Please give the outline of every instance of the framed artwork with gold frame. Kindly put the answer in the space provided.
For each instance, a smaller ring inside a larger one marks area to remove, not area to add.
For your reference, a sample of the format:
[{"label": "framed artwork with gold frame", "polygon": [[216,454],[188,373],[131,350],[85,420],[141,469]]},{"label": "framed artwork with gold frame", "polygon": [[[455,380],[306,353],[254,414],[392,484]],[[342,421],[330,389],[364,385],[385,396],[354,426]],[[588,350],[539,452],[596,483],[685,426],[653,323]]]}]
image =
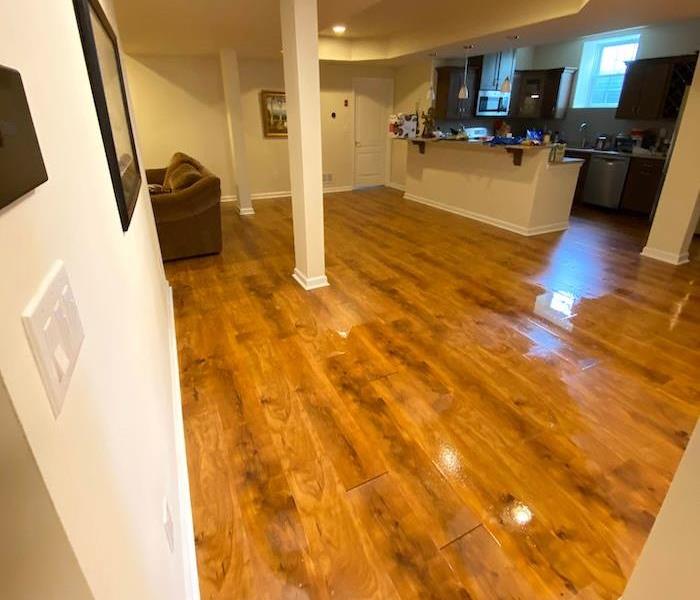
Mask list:
[{"label": "framed artwork with gold frame", "polygon": [[288,137],[287,122],[286,96],[285,92],[262,90],[260,94],[261,109],[262,115],[262,124],[264,137],[271,138],[284,138]]}]

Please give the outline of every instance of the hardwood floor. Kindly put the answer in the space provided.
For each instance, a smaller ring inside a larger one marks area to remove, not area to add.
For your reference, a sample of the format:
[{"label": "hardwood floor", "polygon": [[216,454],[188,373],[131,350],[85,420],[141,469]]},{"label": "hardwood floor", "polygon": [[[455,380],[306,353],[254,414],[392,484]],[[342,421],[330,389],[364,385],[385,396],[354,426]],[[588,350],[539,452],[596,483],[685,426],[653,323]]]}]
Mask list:
[{"label": "hardwood floor", "polygon": [[677,268],[638,256],[646,235],[645,222],[579,210],[568,232],[529,239],[403,200],[397,191],[381,189],[326,196],[327,288],[305,293],[293,280],[290,200],[257,201],[255,217],[239,217],[232,204],[224,207],[224,254],[167,264],[167,274],[174,288],[186,434],[202,599],[325,598],[617,599],[623,590],[700,412],[700,334],[699,261]]}]

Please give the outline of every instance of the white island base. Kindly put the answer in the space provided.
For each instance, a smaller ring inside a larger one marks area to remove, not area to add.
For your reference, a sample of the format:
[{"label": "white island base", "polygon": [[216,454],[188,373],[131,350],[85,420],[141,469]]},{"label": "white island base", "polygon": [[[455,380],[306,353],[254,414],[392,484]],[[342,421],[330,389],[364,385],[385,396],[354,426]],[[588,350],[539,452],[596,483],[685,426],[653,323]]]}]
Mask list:
[{"label": "white island base", "polygon": [[558,163],[548,163],[549,147],[496,147],[462,141],[435,141],[427,140],[423,143],[408,143],[405,198],[496,226],[522,235],[529,236],[568,229],[571,209],[580,167],[584,160],[568,159]]}]

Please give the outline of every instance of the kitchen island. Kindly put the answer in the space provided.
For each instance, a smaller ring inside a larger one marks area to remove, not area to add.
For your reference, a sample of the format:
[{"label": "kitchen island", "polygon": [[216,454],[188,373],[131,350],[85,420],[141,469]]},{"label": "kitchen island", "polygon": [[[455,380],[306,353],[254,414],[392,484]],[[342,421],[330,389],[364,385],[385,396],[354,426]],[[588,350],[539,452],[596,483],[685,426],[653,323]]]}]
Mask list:
[{"label": "kitchen island", "polygon": [[405,198],[490,224],[526,236],[530,236],[567,229],[579,171],[584,160],[566,157],[563,162],[549,163],[550,148],[543,146],[492,146],[481,143],[458,140],[417,140],[408,144]]}]

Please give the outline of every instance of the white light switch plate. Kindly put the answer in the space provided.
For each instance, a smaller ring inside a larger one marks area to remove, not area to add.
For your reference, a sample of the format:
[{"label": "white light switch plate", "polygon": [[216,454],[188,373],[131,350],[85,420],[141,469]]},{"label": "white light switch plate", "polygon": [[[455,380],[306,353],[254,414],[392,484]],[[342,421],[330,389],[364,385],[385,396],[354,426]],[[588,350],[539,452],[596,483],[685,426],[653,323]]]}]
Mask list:
[{"label": "white light switch plate", "polygon": [[84,337],[84,333],[66,270],[62,261],[56,261],[22,314],[23,323],[48,396],[54,416],[57,418],[61,411],[65,397]]}]

